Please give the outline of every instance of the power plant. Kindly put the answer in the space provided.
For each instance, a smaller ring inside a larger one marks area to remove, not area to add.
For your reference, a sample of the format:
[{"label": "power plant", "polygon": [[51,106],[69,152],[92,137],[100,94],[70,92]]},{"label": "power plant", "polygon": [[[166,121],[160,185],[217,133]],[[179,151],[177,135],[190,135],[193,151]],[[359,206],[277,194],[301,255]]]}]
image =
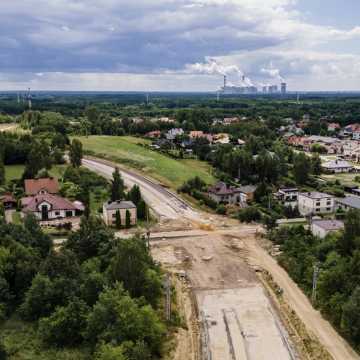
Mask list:
[{"label": "power plant", "polygon": [[[261,93],[256,86],[253,85],[249,79],[242,75],[241,80],[241,85],[237,86],[235,85],[228,85],[227,81],[227,77],[228,76],[224,75],[224,83],[219,92],[224,95],[255,94]],[[280,85],[280,92],[278,85],[266,85],[262,87],[262,94],[280,94],[285,95],[287,92],[287,85],[284,81]]]}]

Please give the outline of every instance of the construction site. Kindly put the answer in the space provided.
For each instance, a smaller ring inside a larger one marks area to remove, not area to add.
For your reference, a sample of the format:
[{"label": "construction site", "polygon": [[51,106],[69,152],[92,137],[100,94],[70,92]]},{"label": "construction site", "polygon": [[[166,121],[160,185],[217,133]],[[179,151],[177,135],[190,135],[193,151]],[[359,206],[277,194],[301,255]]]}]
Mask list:
[{"label": "construction site", "polygon": [[[296,359],[317,360],[355,360],[360,358],[346,342],[312,305],[309,300],[277,262],[275,250],[266,238],[262,226],[257,224],[241,224],[236,220],[204,212],[193,208],[175,194],[149,179],[126,169],[121,170],[126,184],[138,183],[146,200],[157,214],[160,221],[149,230],[149,243],[154,260],[159,263],[167,274],[164,281],[166,318],[170,319],[172,306],[176,306],[182,325],[174,336],[173,353],[165,360],[292,360]],[[110,177],[114,169],[111,163],[94,159],[84,161],[84,165],[106,177]],[[170,289],[172,289],[175,300],[171,298]]]}]

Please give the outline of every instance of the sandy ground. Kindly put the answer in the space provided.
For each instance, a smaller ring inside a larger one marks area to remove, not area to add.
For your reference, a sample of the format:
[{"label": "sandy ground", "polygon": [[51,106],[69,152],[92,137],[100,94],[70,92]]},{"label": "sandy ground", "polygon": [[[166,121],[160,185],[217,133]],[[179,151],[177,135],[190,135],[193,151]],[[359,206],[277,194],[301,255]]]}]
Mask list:
[{"label": "sandy ground", "polygon": [[295,359],[294,350],[288,345],[290,341],[285,329],[276,315],[274,310],[256,276],[255,271],[250,268],[244,259],[247,257],[244,239],[254,236],[254,228],[244,227],[243,239],[230,237],[216,232],[200,237],[171,238],[167,241],[163,239],[153,242],[152,252],[155,259],[168,268],[185,269],[195,294],[199,311],[202,316],[204,329],[208,336],[207,345],[202,348],[204,352],[210,352],[212,360],[231,360],[244,359],[273,360],[276,353],[276,359],[281,360]]},{"label": "sandy ground", "polygon": [[18,124],[0,124],[0,132],[3,132],[12,130],[16,128],[17,126],[18,128]]},{"label": "sandy ground", "polygon": [[[196,294],[196,298],[203,315],[203,325],[202,338],[209,342],[209,351],[213,351],[216,356],[211,360],[242,359],[292,359],[292,352],[286,332],[280,323],[252,268],[259,267],[266,269],[273,277],[275,281],[284,291],[284,297],[290,308],[294,310],[305,326],[309,335],[317,338],[335,360],[359,360],[360,358],[322,316],[319,312],[315,311],[307,298],[287,274],[262,247],[254,234],[260,231],[260,226],[239,225],[236,221],[227,218],[196,211],[155,182],[125,170],[122,174],[128,187],[135,183],[139,185],[146,200],[159,217],[159,223],[152,231],[152,248],[153,256],[166,267],[174,271],[185,269],[191,282],[193,291],[185,294],[185,298],[191,299],[191,294]],[[194,336],[191,325],[188,331],[183,331],[179,339],[178,360],[193,359],[195,352],[183,350],[188,337]],[[84,160],[84,166],[109,178],[113,171],[113,166],[93,160]],[[193,313],[186,315],[191,318]],[[323,360],[317,356],[316,360]]]}]

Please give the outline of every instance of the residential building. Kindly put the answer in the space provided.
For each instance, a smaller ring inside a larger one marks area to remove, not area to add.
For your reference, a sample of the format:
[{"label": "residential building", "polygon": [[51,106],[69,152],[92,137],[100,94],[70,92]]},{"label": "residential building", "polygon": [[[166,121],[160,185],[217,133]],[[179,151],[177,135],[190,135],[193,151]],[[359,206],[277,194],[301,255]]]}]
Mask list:
[{"label": "residential building", "polygon": [[353,140],[360,140],[360,129],[358,129],[352,133],[352,136]]},{"label": "residential building", "polygon": [[346,211],[348,211],[352,209],[360,210],[360,198],[359,196],[355,196],[349,195],[351,196],[347,196],[344,198],[337,198],[335,202],[336,202],[336,208],[339,209]]},{"label": "residential building", "polygon": [[257,188],[257,186],[253,185],[244,185],[246,186],[241,186],[238,188],[243,195],[242,198],[245,199],[245,202],[250,202],[254,200],[254,195]]},{"label": "residential building", "polygon": [[176,137],[184,135],[184,130],[181,128],[175,128],[171,129],[167,132],[166,137],[169,140],[175,140]]},{"label": "residential building", "polygon": [[38,179],[26,179],[24,182],[25,192],[27,196],[32,196],[40,194],[57,194],[59,191],[59,187],[58,180],[55,178],[42,178]]},{"label": "residential building", "polygon": [[330,233],[336,232],[344,229],[344,224],[342,221],[336,220],[313,220],[310,228],[313,235],[318,237],[322,239],[324,238]]},{"label": "residential building", "polygon": [[275,198],[283,205],[289,207],[295,208],[298,204],[298,196],[299,192],[297,188],[280,188],[277,193],[274,194]]},{"label": "residential building", "polygon": [[225,133],[219,133],[214,135],[213,136],[213,142],[216,144],[228,144],[230,143],[230,139],[229,134]]},{"label": "residential building", "polygon": [[323,170],[328,173],[348,173],[354,171],[354,166],[347,161],[343,160],[341,160],[335,159],[337,160],[333,160],[323,163],[322,166]]},{"label": "residential building", "polygon": [[299,193],[298,198],[298,205],[299,211],[301,215],[306,216],[322,214],[332,214],[335,210],[335,200],[334,196],[325,193],[315,192],[308,192],[304,193]]},{"label": "residential building", "polygon": [[120,201],[108,202],[103,204],[103,217],[104,221],[107,226],[116,226],[116,215],[118,211],[120,215],[121,225],[124,226],[126,225],[126,216],[127,210],[130,214],[130,225],[136,225],[137,221],[137,209],[134,203],[130,201],[122,201],[118,200]]},{"label": "residential building", "polygon": [[0,196],[0,202],[3,206],[5,210],[11,209],[15,209],[17,206],[17,202],[15,198],[14,198],[12,194],[9,193],[2,196]]},{"label": "residential building", "polygon": [[339,123],[329,123],[328,126],[328,132],[333,132],[337,131],[341,129],[341,127]]},{"label": "residential building", "polygon": [[213,200],[218,203],[231,204],[239,204],[246,201],[245,197],[241,195],[241,192],[239,188],[232,186],[228,186],[226,183],[222,182],[218,182],[217,184],[213,186],[208,189],[208,196]]},{"label": "residential building", "polygon": [[152,131],[145,134],[145,137],[152,138],[160,138],[161,136],[161,131],[159,130],[154,130],[156,131]]},{"label": "residential building", "polygon": [[84,209],[82,203],[78,202],[74,203],[67,199],[60,197],[60,196],[47,193],[41,194],[41,193],[34,196],[22,198],[21,200],[22,212],[23,216],[27,214],[32,214],[40,221],[49,221],[57,219],[63,219],[70,218],[81,215]]},{"label": "residential building", "polygon": [[230,125],[236,123],[237,123],[241,120],[237,117],[232,117],[230,118],[224,118],[223,123],[223,125]]}]

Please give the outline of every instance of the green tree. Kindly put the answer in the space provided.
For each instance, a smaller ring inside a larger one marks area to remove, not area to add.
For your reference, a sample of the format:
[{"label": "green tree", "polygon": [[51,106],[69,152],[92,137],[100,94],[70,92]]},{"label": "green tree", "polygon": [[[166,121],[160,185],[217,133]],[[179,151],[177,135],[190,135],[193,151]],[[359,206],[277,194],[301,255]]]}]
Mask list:
[{"label": "green tree", "polygon": [[121,221],[121,215],[119,210],[117,210],[116,213],[116,227],[117,229],[121,229],[122,226]]},{"label": "green tree", "polygon": [[131,226],[131,214],[129,210],[126,210],[126,214],[125,225],[126,228],[130,228]]},{"label": "green tree", "polygon": [[314,153],[311,159],[311,165],[312,171],[314,175],[320,175],[322,172],[322,164],[321,159],[319,155],[320,154]]},{"label": "green tree", "polygon": [[301,154],[296,155],[294,159],[294,176],[295,180],[298,184],[303,185],[308,181],[311,168],[311,164],[308,158],[304,153],[299,153]]},{"label": "green tree", "polygon": [[129,200],[133,202],[137,207],[138,205],[142,199],[141,192],[139,186],[135,184],[131,189],[128,194],[128,196]]},{"label": "green tree", "polygon": [[4,162],[2,158],[2,156],[0,153],[0,185],[6,184],[5,183],[5,169]]},{"label": "green tree", "polygon": [[125,185],[118,168],[116,167],[113,173],[113,177],[111,185],[111,200],[113,201],[122,200],[124,197],[124,193]]},{"label": "green tree", "polygon": [[75,252],[81,262],[93,257],[106,253],[109,249],[114,239],[114,234],[110,229],[106,227],[102,220],[95,216],[90,216],[89,219],[82,218],[80,225],[80,229],[76,232],[70,235],[65,247]]},{"label": "green tree", "polygon": [[96,360],[129,360],[125,355],[124,353],[123,346],[114,346],[110,344],[102,344],[95,353],[94,357],[95,359]]},{"label": "green tree", "polygon": [[158,354],[165,335],[165,327],[159,319],[155,311],[149,306],[141,306],[129,296],[119,283],[112,289],[107,289],[101,293],[98,301],[93,307],[88,317],[85,335],[88,341],[95,343],[99,342],[110,343],[114,346],[120,345],[126,341],[131,341],[135,343],[142,340],[146,343],[153,354]]},{"label": "green tree", "polygon": [[138,204],[137,207],[137,215],[138,219],[145,220],[147,219],[148,215],[148,209],[147,205],[143,199],[141,199]]},{"label": "green tree", "polygon": [[82,333],[86,327],[86,319],[89,309],[87,305],[81,300],[77,298],[73,298],[67,306],[57,307],[55,311],[51,316],[40,319],[38,332],[42,340],[49,345],[63,346],[70,345],[77,345],[81,343],[82,339]]},{"label": "green tree", "polygon": [[82,143],[77,139],[73,139],[73,140],[70,146],[69,152],[70,162],[73,167],[78,168],[81,166],[83,156],[83,152]]},{"label": "green tree", "polygon": [[349,338],[353,340],[356,344],[360,344],[360,311],[359,313],[360,305],[360,286],[357,286],[352,293],[351,297],[350,297],[343,307],[343,312],[341,324],[341,327],[345,332]]},{"label": "green tree", "polygon": [[9,357],[7,357],[7,353],[2,341],[1,340],[0,338],[0,360],[5,360]]}]

